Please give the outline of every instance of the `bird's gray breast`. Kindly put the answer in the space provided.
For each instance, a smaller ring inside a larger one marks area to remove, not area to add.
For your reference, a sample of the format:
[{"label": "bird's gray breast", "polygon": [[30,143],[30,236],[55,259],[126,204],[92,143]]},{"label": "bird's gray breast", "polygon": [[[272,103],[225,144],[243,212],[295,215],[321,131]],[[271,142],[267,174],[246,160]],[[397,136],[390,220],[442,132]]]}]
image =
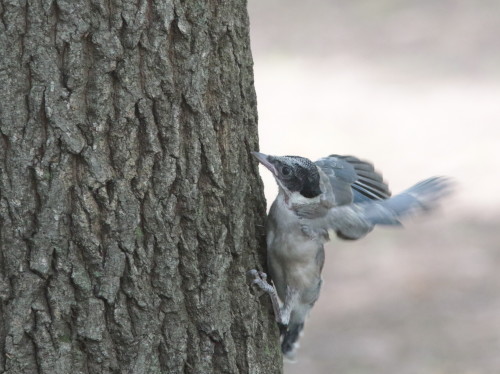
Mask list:
[{"label": "bird's gray breast", "polygon": [[285,286],[304,291],[317,288],[323,263],[323,247],[324,239],[317,236],[312,237],[305,234],[302,229],[301,222],[294,212],[289,209],[284,202],[277,199],[272,206],[269,214],[267,243],[268,245],[268,260],[269,270],[277,288],[278,293],[281,299],[286,291]]}]

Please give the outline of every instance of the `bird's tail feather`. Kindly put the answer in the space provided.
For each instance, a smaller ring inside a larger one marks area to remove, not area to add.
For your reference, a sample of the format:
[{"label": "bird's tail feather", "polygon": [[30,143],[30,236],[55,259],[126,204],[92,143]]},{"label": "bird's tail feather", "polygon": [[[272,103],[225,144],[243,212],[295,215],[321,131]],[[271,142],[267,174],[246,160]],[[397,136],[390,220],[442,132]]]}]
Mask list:
[{"label": "bird's tail feather", "polygon": [[299,323],[295,323],[291,322],[288,326],[286,330],[282,329],[282,340],[281,347],[283,355],[288,358],[293,358],[294,351],[297,345],[297,342],[300,336],[300,334],[304,327],[304,322]]}]

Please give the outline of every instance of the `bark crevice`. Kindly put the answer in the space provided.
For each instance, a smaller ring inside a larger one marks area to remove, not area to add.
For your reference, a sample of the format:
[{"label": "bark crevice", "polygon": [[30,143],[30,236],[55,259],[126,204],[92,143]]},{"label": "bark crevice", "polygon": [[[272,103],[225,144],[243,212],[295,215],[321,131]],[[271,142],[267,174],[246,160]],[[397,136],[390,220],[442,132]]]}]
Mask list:
[{"label": "bark crevice", "polygon": [[248,152],[258,149],[256,106],[245,1],[217,3],[168,1],[75,2],[67,0],[0,4],[0,47],[4,54],[0,67],[0,176],[0,369],[7,374],[27,373],[280,373],[281,365],[277,332],[268,304],[255,297],[246,283],[245,271],[264,263],[264,236],[265,205],[258,171]]}]

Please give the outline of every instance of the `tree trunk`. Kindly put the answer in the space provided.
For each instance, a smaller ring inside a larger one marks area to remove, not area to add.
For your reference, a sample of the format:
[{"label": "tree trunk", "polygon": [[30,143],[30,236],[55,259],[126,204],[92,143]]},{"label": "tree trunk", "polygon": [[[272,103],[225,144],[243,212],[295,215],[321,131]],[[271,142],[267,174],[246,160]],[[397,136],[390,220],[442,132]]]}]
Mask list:
[{"label": "tree trunk", "polygon": [[97,0],[2,0],[0,7],[0,318],[0,373],[281,373],[278,334],[268,300],[262,297],[263,306],[245,282],[245,271],[264,262],[264,199],[256,162],[250,160],[249,151],[258,149],[256,104],[245,1]]}]

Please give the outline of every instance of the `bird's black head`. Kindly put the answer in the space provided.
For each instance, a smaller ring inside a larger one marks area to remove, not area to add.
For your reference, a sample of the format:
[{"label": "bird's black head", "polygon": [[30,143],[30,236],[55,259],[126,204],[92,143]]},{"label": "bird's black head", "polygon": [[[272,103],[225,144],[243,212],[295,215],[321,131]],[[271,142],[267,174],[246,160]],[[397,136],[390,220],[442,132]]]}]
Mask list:
[{"label": "bird's black head", "polygon": [[256,152],[251,152],[259,161],[262,164],[272,172],[278,183],[282,187],[291,192],[298,192],[303,196],[307,198],[313,198],[321,194],[320,183],[320,176],[316,165],[308,159],[300,156],[270,156]]}]

